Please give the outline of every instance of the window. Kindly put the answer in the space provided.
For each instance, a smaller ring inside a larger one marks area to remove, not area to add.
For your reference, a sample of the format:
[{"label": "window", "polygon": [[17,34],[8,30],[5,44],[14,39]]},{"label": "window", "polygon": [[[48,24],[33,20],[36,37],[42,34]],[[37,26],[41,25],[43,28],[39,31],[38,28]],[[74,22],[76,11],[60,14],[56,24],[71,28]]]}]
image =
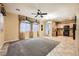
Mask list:
[{"label": "window", "polygon": [[37,32],[38,30],[38,25],[39,24],[35,23],[33,25],[33,32]]},{"label": "window", "polygon": [[3,31],[3,16],[0,12],[0,31]]},{"label": "window", "polygon": [[29,22],[22,22],[20,25],[20,32],[27,32],[31,30],[31,26]]},{"label": "window", "polygon": [[46,32],[46,35],[48,35],[50,30],[49,25],[50,23],[47,22],[46,25],[45,29],[46,28],[45,30]]}]

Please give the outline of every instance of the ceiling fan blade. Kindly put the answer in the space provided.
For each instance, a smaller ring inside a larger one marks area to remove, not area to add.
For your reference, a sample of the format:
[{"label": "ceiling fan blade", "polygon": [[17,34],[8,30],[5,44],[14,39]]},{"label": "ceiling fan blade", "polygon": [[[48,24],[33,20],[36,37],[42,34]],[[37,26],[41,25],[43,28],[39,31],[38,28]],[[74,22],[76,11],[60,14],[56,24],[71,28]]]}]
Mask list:
[{"label": "ceiling fan blade", "polygon": [[47,13],[41,13],[41,15],[47,15]]},{"label": "ceiling fan blade", "polygon": [[37,17],[39,15],[37,14],[35,17]]},{"label": "ceiling fan blade", "polygon": [[40,9],[36,9],[39,11],[40,11]]},{"label": "ceiling fan blade", "polygon": [[41,16],[39,17],[43,18],[43,15],[47,15],[47,13],[43,13],[39,10],[41,9],[37,9],[37,13],[33,13],[31,14],[36,16],[35,17]]}]

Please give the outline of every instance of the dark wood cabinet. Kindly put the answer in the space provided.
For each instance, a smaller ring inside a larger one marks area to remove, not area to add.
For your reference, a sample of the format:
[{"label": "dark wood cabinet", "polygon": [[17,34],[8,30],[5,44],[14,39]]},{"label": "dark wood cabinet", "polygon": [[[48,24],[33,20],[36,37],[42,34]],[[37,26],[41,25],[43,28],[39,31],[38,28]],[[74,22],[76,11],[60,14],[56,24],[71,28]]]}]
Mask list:
[{"label": "dark wood cabinet", "polygon": [[75,41],[75,34],[76,28],[76,24],[73,24],[73,38]]},{"label": "dark wood cabinet", "polygon": [[69,33],[70,29],[69,31],[70,27],[68,26],[64,26],[64,30],[63,35],[65,36],[69,36]]}]

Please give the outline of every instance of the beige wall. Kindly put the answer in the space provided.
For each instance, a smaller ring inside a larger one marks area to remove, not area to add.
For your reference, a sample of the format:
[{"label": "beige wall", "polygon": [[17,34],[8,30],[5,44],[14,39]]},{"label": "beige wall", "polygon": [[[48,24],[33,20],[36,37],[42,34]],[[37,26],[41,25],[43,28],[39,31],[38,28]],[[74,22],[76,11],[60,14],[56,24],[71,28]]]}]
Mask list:
[{"label": "beige wall", "polygon": [[79,57],[79,15],[77,15],[77,19],[76,24],[77,24],[76,29],[76,41],[75,39],[76,43],[75,41],[76,49],[76,53]]},{"label": "beige wall", "polygon": [[21,32],[20,35],[20,40],[27,39],[31,38],[30,37],[30,32]]},{"label": "beige wall", "polygon": [[73,23],[69,23],[67,24],[58,24],[58,26],[56,27],[60,28],[64,28],[65,25],[69,25],[71,29],[73,27]]},{"label": "beige wall", "polygon": [[30,32],[25,32],[24,35],[24,39],[29,39],[30,37]]},{"label": "beige wall", "polygon": [[37,35],[39,34],[37,32],[33,32],[33,36],[34,38],[39,37]]},{"label": "beige wall", "polygon": [[[40,20],[39,29],[39,37],[43,37],[45,34],[45,21],[44,20]],[[43,31],[41,31],[41,25],[43,25]]]},{"label": "beige wall", "polygon": [[4,37],[5,41],[14,41],[19,39],[19,33],[18,35],[19,31],[19,27],[17,26],[19,26],[18,15],[10,13],[7,13],[7,16],[4,17],[4,25],[5,29],[4,32],[5,30],[4,34],[5,32]]},{"label": "beige wall", "polygon": [[39,34],[36,32],[31,33],[29,32],[23,32],[25,33],[20,33],[20,38],[23,39],[27,39],[32,38],[30,37],[32,33],[33,35],[32,39],[33,38],[39,37],[37,35]]},{"label": "beige wall", "polygon": [[56,22],[52,21],[52,28],[51,26],[52,30],[52,36],[56,36],[56,28],[57,30]]}]

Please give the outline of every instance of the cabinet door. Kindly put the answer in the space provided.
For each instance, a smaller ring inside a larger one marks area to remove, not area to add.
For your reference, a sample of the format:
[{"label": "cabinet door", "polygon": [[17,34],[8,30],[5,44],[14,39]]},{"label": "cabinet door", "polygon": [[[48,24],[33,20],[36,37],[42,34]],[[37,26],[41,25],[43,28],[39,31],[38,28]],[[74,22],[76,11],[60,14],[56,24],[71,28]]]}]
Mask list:
[{"label": "cabinet door", "polygon": [[64,33],[63,31],[64,36],[69,36],[69,28],[71,27],[67,26],[64,26]]}]

